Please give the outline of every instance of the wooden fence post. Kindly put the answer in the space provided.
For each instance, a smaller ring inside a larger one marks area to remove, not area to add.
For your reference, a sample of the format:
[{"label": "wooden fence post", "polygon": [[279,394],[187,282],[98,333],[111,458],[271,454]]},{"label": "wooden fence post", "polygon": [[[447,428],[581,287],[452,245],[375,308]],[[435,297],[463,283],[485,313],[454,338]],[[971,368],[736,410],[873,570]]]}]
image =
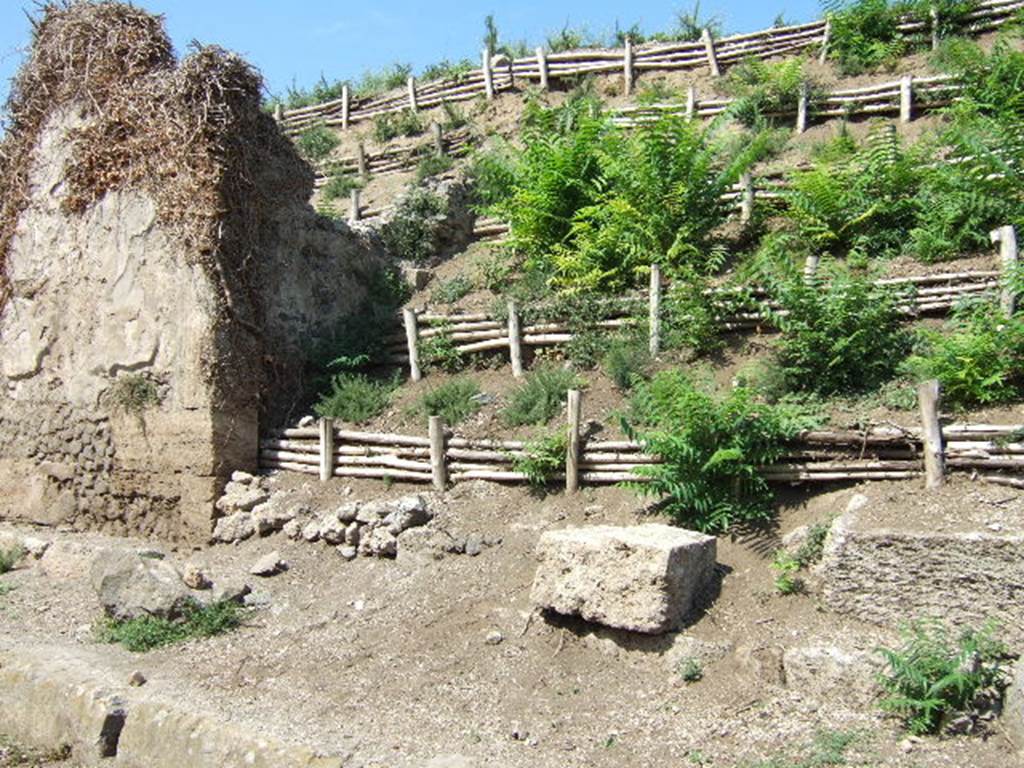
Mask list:
[{"label": "wooden fence post", "polygon": [[824,30],[821,50],[818,57],[819,63],[823,65],[827,59],[831,34],[831,19],[826,17]]},{"label": "wooden fence post", "polygon": [[702,40],[704,43],[707,56],[710,73],[713,77],[721,76],[713,39],[709,28],[704,28],[702,35]]},{"label": "wooden fence post", "polygon": [[447,487],[447,476],[444,422],[440,416],[430,415],[429,420],[430,459],[433,485],[436,490],[443,490]]},{"label": "wooden fence post", "polygon": [[660,350],[660,341],[661,319],[660,309],[661,299],[661,276],[660,265],[652,263],[651,268],[649,294],[649,351],[652,356],[657,356]]},{"label": "wooden fence post", "polygon": [[403,319],[405,328],[409,359],[410,370],[410,374],[413,381],[420,381],[422,377],[422,373],[420,368],[418,354],[418,335],[417,320],[415,312],[411,309],[403,309]]},{"label": "wooden fence post", "polygon": [[803,273],[803,277],[805,284],[811,285],[815,282],[818,265],[820,260],[820,256],[816,254],[811,254],[806,257]]},{"label": "wooden fence post", "polygon": [[808,116],[809,89],[806,82],[802,82],[800,86],[798,98],[796,124],[796,133],[801,134],[807,130]]},{"label": "wooden fence post", "polygon": [[936,489],[944,485],[944,463],[943,438],[939,418],[939,408],[940,386],[938,380],[930,380],[919,385],[918,394],[923,429],[922,433],[924,460],[926,475],[926,489]]},{"label": "wooden fence post", "polygon": [[740,220],[743,225],[752,221],[754,201],[754,188],[751,172],[745,172],[741,177]]},{"label": "wooden fence post", "polygon": [[482,53],[482,69],[484,78],[486,98],[493,101],[495,95],[494,88],[491,54],[490,50],[485,48]]},{"label": "wooden fence post", "polygon": [[568,426],[568,437],[566,459],[566,489],[568,493],[574,493],[578,491],[579,485],[580,431],[582,407],[582,396],[580,390],[568,390],[567,406]]},{"label": "wooden fence post", "polygon": [[432,132],[434,147],[436,153],[439,158],[445,155],[444,148],[443,129],[440,123],[434,122],[432,125]]},{"label": "wooden fence post", "polygon": [[319,437],[320,481],[325,482],[333,477],[334,467],[334,426],[333,419],[329,418],[321,418],[319,424]]},{"label": "wooden fence post", "polygon": [[357,169],[359,177],[365,182],[369,180],[369,173],[364,142],[358,142],[356,149]]},{"label": "wooden fence post", "polygon": [[409,100],[410,104],[410,108],[413,113],[418,112],[418,104],[416,92],[416,82],[415,77],[410,75],[407,82]]},{"label": "wooden fence post", "polygon": [[546,55],[543,47],[536,47],[536,56],[539,74],[541,90],[547,91],[549,88],[548,67]]},{"label": "wooden fence post", "polygon": [[624,51],[623,62],[624,70],[623,74],[624,78],[624,92],[627,97],[632,94],[634,79],[634,64],[633,47],[631,39],[626,38],[624,46]]},{"label": "wooden fence post", "polygon": [[913,112],[913,75],[905,75],[900,82],[900,122],[907,123],[912,120]]},{"label": "wooden fence post", "polygon": [[274,118],[277,123],[282,123],[284,116],[284,110],[283,106],[280,102],[275,105],[274,112]]},{"label": "wooden fence post", "polygon": [[691,85],[688,88],[687,94],[686,111],[685,116],[688,121],[693,119],[695,115],[697,102],[695,86]]},{"label": "wooden fence post", "polygon": [[930,9],[931,35],[931,46],[932,50],[936,50],[939,46],[940,42],[939,31],[939,15],[938,8],[933,5]]},{"label": "wooden fence post", "polygon": [[347,130],[349,128],[351,104],[349,87],[347,84],[342,86],[342,126],[343,130]]},{"label": "wooden fence post", "polygon": [[350,201],[349,222],[352,223],[360,221],[361,215],[361,209],[360,198],[361,194],[359,189],[352,189],[350,193]]},{"label": "wooden fence post", "polygon": [[1008,317],[1015,313],[1017,298],[1010,280],[1018,266],[1019,262],[1018,246],[1015,227],[1011,226],[1004,226],[991,232],[990,236],[993,244],[1000,244],[1000,259],[1003,282],[1000,302],[1003,313]]},{"label": "wooden fence post", "polygon": [[507,307],[508,314],[507,323],[510,351],[510,360],[514,378],[521,378],[523,374],[520,322],[516,305],[514,301],[509,301]]}]

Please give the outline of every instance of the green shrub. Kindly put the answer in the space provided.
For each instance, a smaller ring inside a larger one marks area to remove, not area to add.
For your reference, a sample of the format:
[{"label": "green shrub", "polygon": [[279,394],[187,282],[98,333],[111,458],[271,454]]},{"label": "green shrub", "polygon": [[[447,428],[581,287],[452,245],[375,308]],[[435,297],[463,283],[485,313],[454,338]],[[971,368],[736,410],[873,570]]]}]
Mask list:
[{"label": "green shrub", "polygon": [[549,485],[559,472],[564,472],[569,437],[563,432],[539,437],[527,442],[524,448],[524,455],[513,457],[513,470],[525,474],[531,487],[536,490],[542,489]]},{"label": "green shrub", "polygon": [[471,292],[473,288],[471,281],[466,277],[461,274],[448,280],[439,283],[435,285],[431,292],[431,301],[436,303],[445,304],[454,304],[463,298]]},{"label": "green shrub", "polygon": [[425,126],[418,113],[411,110],[403,110],[398,112],[389,112],[378,115],[374,120],[374,137],[378,142],[383,143],[400,136],[411,137],[423,134]]},{"label": "green shrub", "polygon": [[910,9],[910,2],[894,3],[889,0],[823,0],[823,5],[831,18],[831,34],[829,42],[829,57],[835,60],[841,72],[852,75],[876,69],[894,62],[909,50],[909,41],[896,29],[901,15]]},{"label": "green shrub", "polygon": [[378,381],[361,374],[349,373],[336,374],[331,380],[329,391],[322,394],[319,401],[313,408],[320,417],[337,419],[354,424],[362,424],[384,412],[390,403],[390,395],[397,385],[396,381]]},{"label": "green shrub", "polygon": [[17,545],[12,547],[4,549],[0,549],[0,574],[4,574],[9,572],[14,569],[26,553],[22,547]]},{"label": "green shrub", "polygon": [[803,591],[804,587],[802,580],[796,576],[801,567],[799,560],[781,548],[776,552],[771,565],[777,574],[774,584],[779,593],[783,595],[792,595]]},{"label": "green shrub", "polygon": [[363,98],[373,96],[391,90],[405,86],[412,69],[411,65],[402,63],[394,63],[379,70],[367,70],[353,86],[353,96]]},{"label": "green shrub", "polygon": [[532,425],[542,425],[547,423],[561,410],[566,399],[568,390],[578,387],[580,382],[572,371],[552,366],[540,367],[529,373],[525,381],[512,391],[509,401],[502,413],[502,418],[509,426]]},{"label": "green shrub", "polygon": [[478,398],[480,391],[478,384],[474,380],[467,378],[460,378],[451,380],[432,389],[422,396],[420,410],[427,416],[436,415],[442,417],[446,425],[455,425],[476,413],[480,407]]},{"label": "green shrub", "polygon": [[726,90],[737,99],[730,109],[738,121],[749,127],[756,126],[760,121],[782,115],[786,115],[785,121],[791,122],[791,115],[796,112],[802,85],[806,84],[811,91],[811,84],[805,75],[803,62],[798,57],[775,62],[769,62],[755,58],[749,58],[729,70],[726,82]]},{"label": "green shrub", "polygon": [[680,524],[706,532],[725,531],[737,524],[768,520],[772,513],[772,493],[759,468],[784,456],[784,442],[817,422],[803,408],[790,404],[770,405],[758,402],[747,388],[735,387],[719,397],[697,386],[691,378],[679,370],[660,371],[652,380],[635,388],[631,401],[631,421],[623,426],[643,444],[645,452],[661,457],[662,463],[639,470],[651,481],[630,484],[639,494],[661,498],[663,510]]},{"label": "green shrub", "polygon": [[443,58],[442,61],[426,66],[422,72],[419,79],[425,82],[440,80],[453,80],[461,83],[472,71],[476,64],[468,59],[462,59],[453,62]]},{"label": "green shrub", "polygon": [[919,349],[907,362],[908,370],[920,380],[938,379],[942,387],[944,401],[958,407],[965,407],[1010,402],[1024,396],[1024,312],[1007,319],[993,303],[975,303],[958,308],[944,330],[938,331],[922,329],[918,333]]},{"label": "green shrub", "polygon": [[310,163],[315,164],[327,158],[340,143],[340,139],[334,131],[324,125],[318,124],[305,129],[297,138],[295,142],[299,154]]},{"label": "green shrub", "polygon": [[638,334],[614,336],[607,344],[601,365],[604,372],[620,390],[627,391],[639,382],[646,378],[652,363],[647,340]]},{"label": "green shrub", "polygon": [[434,154],[430,154],[423,157],[417,165],[416,176],[416,182],[421,182],[428,178],[441,174],[451,169],[454,164],[453,160],[447,156]]},{"label": "green shrub", "polygon": [[805,539],[798,548],[794,557],[800,568],[806,568],[821,560],[826,540],[832,526],[832,519],[825,522],[816,523],[810,526]]},{"label": "green shrub", "polygon": [[446,326],[439,326],[440,333],[425,340],[419,348],[421,365],[426,371],[437,370],[453,373],[463,369],[466,363],[463,353],[457,349],[457,345],[448,331]]},{"label": "green shrub", "polygon": [[825,395],[871,390],[894,376],[909,350],[909,335],[902,326],[897,295],[866,280],[839,274],[823,285],[810,285],[799,279],[782,283],[775,291],[783,310],[773,320],[782,332],[777,347],[777,355],[787,387],[792,391],[814,392]]},{"label": "green shrub", "polygon": [[909,730],[916,734],[935,733],[941,729],[950,716],[968,711],[973,707],[976,697],[987,689],[999,688],[1005,683],[1000,661],[1006,650],[995,638],[995,627],[991,623],[979,631],[965,630],[954,640],[941,622],[928,621],[914,623],[902,630],[902,645],[894,649],[883,647],[878,649],[888,669],[879,676],[879,682],[886,694],[881,703],[883,709],[901,716]]},{"label": "green shrub", "polygon": [[696,355],[704,354],[721,347],[723,343],[719,318],[731,314],[723,303],[713,300],[706,277],[687,267],[679,272],[662,300],[661,324],[662,346],[666,349],[685,349]]},{"label": "green shrub", "polygon": [[331,175],[323,187],[321,193],[324,200],[329,201],[348,198],[352,190],[361,189],[363,185],[362,181],[344,171],[340,171]]},{"label": "green shrub", "polygon": [[118,377],[111,386],[106,395],[106,400],[113,409],[119,412],[131,414],[138,416],[151,408],[158,406],[161,400],[156,383],[142,374],[127,374]]},{"label": "green shrub", "polygon": [[381,228],[381,236],[387,249],[398,258],[421,264],[426,262],[436,253],[438,228],[448,209],[447,202],[441,197],[425,189],[416,188],[401,200],[393,217]]},{"label": "green shrub", "polygon": [[107,619],[99,625],[96,631],[98,642],[119,643],[132,652],[144,652],[168,645],[196,638],[210,637],[225,633],[238,627],[242,623],[240,606],[231,601],[223,601],[204,606],[194,602],[187,607],[182,618],[177,621],[147,616],[128,620]]}]

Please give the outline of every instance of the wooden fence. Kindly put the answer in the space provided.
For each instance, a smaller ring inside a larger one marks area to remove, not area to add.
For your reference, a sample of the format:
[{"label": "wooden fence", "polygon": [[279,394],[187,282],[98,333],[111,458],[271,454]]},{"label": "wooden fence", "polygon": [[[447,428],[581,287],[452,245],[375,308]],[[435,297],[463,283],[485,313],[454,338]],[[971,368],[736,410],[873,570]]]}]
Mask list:
[{"label": "wooden fence", "polygon": [[[928,382],[919,389],[922,425],[913,427],[876,426],[865,430],[806,431],[789,443],[786,455],[773,465],[762,467],[764,478],[777,483],[811,483],[926,478],[929,488],[941,485],[948,469],[984,474],[985,480],[1024,488],[1024,480],[1010,476],[1024,472],[1024,425],[939,425],[938,382]],[[523,484],[530,478],[516,467],[517,460],[527,456],[530,448],[524,441],[468,438],[451,433],[437,416],[431,416],[427,436],[374,433],[338,429],[331,419],[322,419],[317,426],[271,431],[260,443],[260,468],[317,474],[323,482],[331,478],[373,478],[432,484],[437,490],[468,479]],[[575,389],[567,395],[567,446],[564,471],[550,478],[574,492],[582,485],[597,485],[644,480],[637,470],[660,464],[660,457],[646,453],[642,444],[631,441],[590,440],[580,431],[583,420],[582,393]]]},{"label": "wooden fence", "polygon": [[[485,313],[418,311],[406,308],[402,314],[403,330],[384,335],[381,364],[408,366],[412,380],[422,379],[421,351],[424,345],[443,337],[458,353],[467,354],[507,349],[514,376],[523,375],[523,349],[564,345],[573,341],[579,327],[567,321],[523,323],[520,308],[510,301],[504,319]],[[1015,227],[1006,226],[992,232],[992,241],[999,245],[999,269],[967,271],[882,279],[876,285],[907,291],[898,306],[909,317],[947,312],[964,299],[999,296],[1004,311],[1011,314],[1015,307],[1015,297],[1006,276],[1016,269],[1019,260]],[[771,318],[785,315],[765,287],[716,289],[712,292],[720,313],[717,319],[721,331],[753,331],[770,328]],[[650,352],[656,356],[661,348],[664,283],[659,265],[652,265],[648,296],[634,295],[610,299],[616,305],[607,318],[588,326],[587,330],[607,331],[636,326],[646,304]],[[805,278],[813,281],[817,268],[817,258],[811,257],[805,266]],[[737,312],[732,308],[738,295],[747,309]]]},{"label": "wooden fence", "polygon": [[[517,88],[519,84],[538,85],[543,89],[549,88],[552,81],[592,74],[622,74],[626,94],[631,92],[637,76],[645,72],[683,70],[706,68],[714,76],[720,75],[723,68],[747,58],[768,58],[816,48],[823,60],[828,50],[830,27],[828,19],[714,39],[707,29],[697,42],[656,43],[634,46],[628,41],[622,49],[588,49],[551,53],[538,48],[534,56],[512,60],[483,51],[480,67],[461,77],[422,84],[410,77],[405,88],[362,99],[354,98],[346,85],[340,98],[313,106],[279,111],[275,115],[285,131],[294,132],[318,123],[347,129],[350,125],[385,114],[409,109],[416,111],[483,96],[491,100],[500,92]],[[1024,5],[1023,0],[983,0],[967,17],[964,33],[981,34],[1012,21]],[[905,35],[925,38],[937,45],[941,19],[934,10],[926,20],[908,18],[897,27]]]}]

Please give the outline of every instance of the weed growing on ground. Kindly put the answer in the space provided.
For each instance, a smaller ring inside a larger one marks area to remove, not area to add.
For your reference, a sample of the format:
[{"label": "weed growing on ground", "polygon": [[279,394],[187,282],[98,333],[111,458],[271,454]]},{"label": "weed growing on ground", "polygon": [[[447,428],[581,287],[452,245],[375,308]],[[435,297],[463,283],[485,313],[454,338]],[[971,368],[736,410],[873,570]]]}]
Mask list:
[{"label": "weed growing on ground", "polygon": [[389,406],[391,394],[398,384],[397,379],[383,381],[371,379],[365,375],[345,372],[332,377],[329,391],[321,395],[320,401],[314,406],[315,413],[324,418],[332,418],[355,424],[365,423],[383,412]]},{"label": "weed growing on ground", "polygon": [[513,457],[513,470],[525,474],[532,489],[541,491],[549,485],[557,473],[564,470],[568,439],[564,431],[536,438],[527,442],[524,448],[524,455]]},{"label": "weed growing on ground", "polygon": [[301,156],[311,164],[316,164],[327,158],[340,143],[340,139],[334,131],[323,125],[314,125],[302,132],[295,141],[296,148]]},{"label": "weed growing on ground", "polygon": [[823,553],[825,543],[832,526],[832,520],[830,519],[824,522],[816,523],[809,527],[804,541],[798,548],[794,557],[800,568],[806,568],[820,561]]},{"label": "weed growing on ground", "polygon": [[600,365],[604,372],[620,390],[627,391],[646,378],[653,362],[646,341],[636,334],[613,337],[608,343]]},{"label": "weed growing on ground", "polygon": [[778,549],[771,564],[777,575],[773,584],[781,595],[792,595],[803,591],[804,587],[802,580],[796,576],[801,567],[799,560],[784,549]]},{"label": "weed growing on ground", "polygon": [[447,156],[434,154],[428,154],[418,163],[416,171],[416,179],[417,183],[421,182],[428,178],[441,174],[451,169],[454,165],[453,159]]},{"label": "weed growing on ground", "polygon": [[142,374],[129,374],[117,378],[106,394],[107,401],[114,410],[125,413],[140,415],[149,408],[159,405],[160,399],[157,384]]},{"label": "weed growing on ground", "polygon": [[879,682],[886,694],[881,703],[882,708],[903,718],[907,728],[914,734],[937,733],[952,715],[971,711],[977,696],[990,689],[999,690],[1005,683],[1005,675],[1000,663],[1006,648],[995,638],[996,626],[991,622],[978,631],[967,629],[954,639],[943,622],[935,620],[913,623],[902,630],[902,644],[896,649],[882,647],[878,649],[888,669],[879,675]]},{"label": "weed growing on ground", "polygon": [[403,198],[391,220],[381,228],[381,236],[387,249],[399,259],[412,261],[418,264],[427,262],[435,254],[438,222],[448,211],[447,201],[426,189],[416,188]]},{"label": "weed growing on ground", "polygon": [[321,192],[322,196],[325,201],[330,201],[348,198],[352,190],[361,189],[363,185],[362,181],[346,172],[342,170],[334,173],[329,177]]},{"label": "weed growing on ground", "polygon": [[432,290],[430,296],[432,302],[442,304],[454,304],[471,292],[473,288],[472,282],[466,277],[461,274],[449,280],[437,283]]},{"label": "weed growing on ground", "polygon": [[703,666],[698,658],[686,657],[680,661],[677,668],[680,676],[685,683],[693,683],[701,680],[704,676]]},{"label": "weed growing on ground", "polygon": [[18,545],[4,549],[0,549],[0,574],[4,574],[12,571],[26,554],[25,549]]},{"label": "weed growing on ground", "polygon": [[561,409],[567,397],[568,390],[578,387],[581,383],[574,372],[553,366],[544,366],[536,369],[527,376],[526,380],[511,393],[510,399],[502,413],[502,418],[508,426],[534,425],[543,425],[550,421]]},{"label": "weed growing on ground", "polygon": [[447,425],[454,425],[459,423],[477,412],[481,406],[477,398],[480,393],[479,385],[471,378],[457,378],[440,385],[424,394],[421,400],[419,410],[426,416],[440,416]]},{"label": "weed growing on ground", "polygon": [[421,366],[427,371],[438,370],[452,373],[462,370],[465,366],[465,357],[462,352],[457,349],[457,344],[445,326],[439,326],[440,333],[425,340],[419,349]]},{"label": "weed growing on ground", "polygon": [[196,638],[210,637],[225,633],[241,625],[240,607],[235,602],[225,601],[204,606],[193,602],[186,609],[182,618],[177,621],[147,616],[128,620],[107,619],[98,626],[96,635],[99,642],[118,643],[133,652],[144,652],[168,645]]},{"label": "weed growing on ground", "polygon": [[399,112],[384,113],[374,119],[374,137],[381,144],[400,136],[411,137],[422,134],[425,128],[422,120],[417,113],[410,110],[404,110]]}]

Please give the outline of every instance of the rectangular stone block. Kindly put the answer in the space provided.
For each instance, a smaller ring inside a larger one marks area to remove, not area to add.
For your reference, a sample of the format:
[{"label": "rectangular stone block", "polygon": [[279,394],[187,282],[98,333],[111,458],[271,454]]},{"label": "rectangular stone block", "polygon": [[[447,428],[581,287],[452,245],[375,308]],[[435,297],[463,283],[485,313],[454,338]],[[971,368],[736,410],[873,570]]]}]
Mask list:
[{"label": "rectangular stone block", "polygon": [[690,610],[698,593],[711,580],[716,560],[716,538],[695,532],[658,524],[627,527],[600,526],[545,532],[536,550],[539,562],[530,597],[535,606],[612,627],[650,634],[661,634],[679,627]]}]

